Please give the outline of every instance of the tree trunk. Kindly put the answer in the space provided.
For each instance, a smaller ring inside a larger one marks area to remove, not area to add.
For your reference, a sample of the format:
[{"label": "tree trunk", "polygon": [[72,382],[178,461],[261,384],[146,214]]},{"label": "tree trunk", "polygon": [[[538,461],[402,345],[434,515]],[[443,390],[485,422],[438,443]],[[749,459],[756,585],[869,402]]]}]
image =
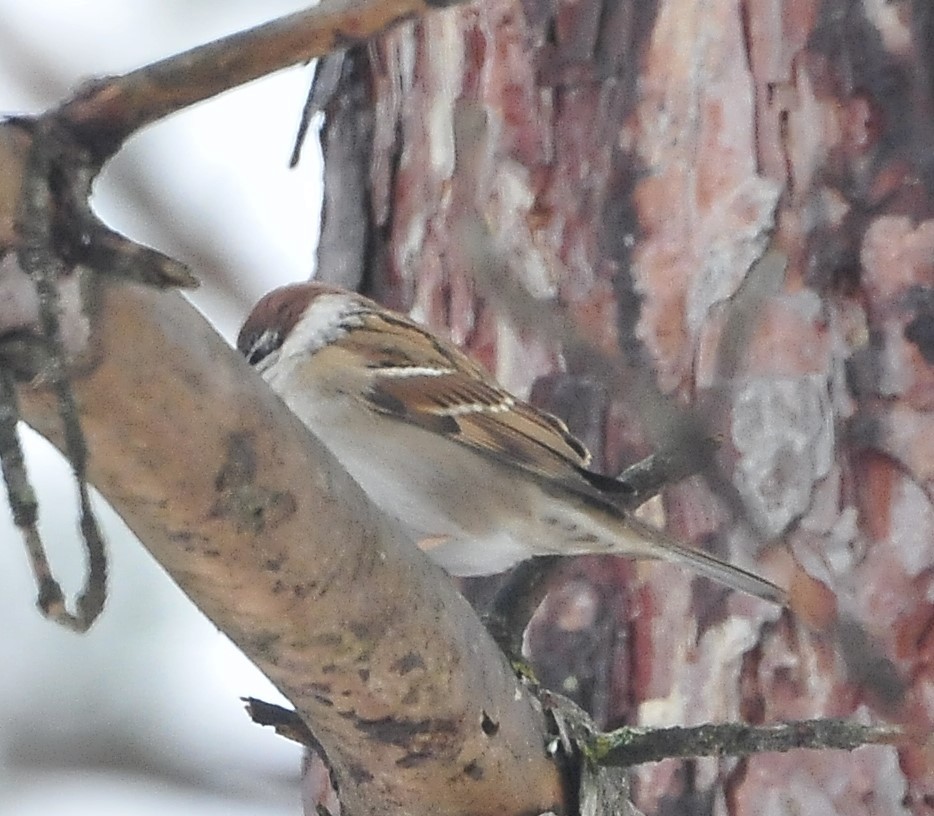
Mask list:
[{"label": "tree trunk", "polygon": [[323,139],[328,165],[320,276],[355,286],[447,332],[512,388],[567,418],[609,473],[659,447],[690,457],[700,435],[715,435],[721,447],[698,475],[665,491],[664,512],[669,530],[790,586],[793,608],[786,612],[717,589],[671,567],[590,558],[567,565],[531,629],[531,651],[543,677],[590,709],[601,724],[667,725],[743,719],[757,723],[818,716],[882,718],[905,724],[911,738],[904,747],[659,764],[639,770],[637,803],[648,813],[925,814],[934,794],[934,763],[922,744],[932,730],[934,488],[934,228],[930,161],[934,15],[925,3],[763,2],[759,0],[575,3],[493,1],[431,15],[346,54],[339,86],[327,107]]}]

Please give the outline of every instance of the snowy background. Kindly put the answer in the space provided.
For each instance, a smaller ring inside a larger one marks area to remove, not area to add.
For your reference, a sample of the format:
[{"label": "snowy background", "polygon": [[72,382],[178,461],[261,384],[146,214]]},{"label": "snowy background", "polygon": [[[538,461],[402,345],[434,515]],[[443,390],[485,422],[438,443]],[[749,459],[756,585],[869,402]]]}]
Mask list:
[{"label": "snowy background", "polygon": [[[239,698],[248,695],[282,701],[266,680],[178,591],[112,512],[99,502],[111,558],[111,590],[105,613],[87,636],[76,636],[45,621],[34,608],[35,592],[24,550],[3,502],[0,521],[0,816],[139,814],[298,814],[299,749],[248,722]],[[106,170],[95,189],[94,207],[111,227],[189,263],[204,283],[192,299],[229,340],[251,303],[275,284],[308,277],[313,267],[320,194],[320,157],[312,137],[296,170],[286,167],[312,70],[305,65],[238,89],[149,129],[131,141]],[[35,113],[59,101],[85,77],[125,71],[304,6],[297,1],[93,0],[84,4],[66,0],[0,0],[0,112]],[[83,581],[83,552],[77,534],[74,489],[59,455],[25,431],[28,463],[40,496],[43,532],[57,575],[71,595]]]}]

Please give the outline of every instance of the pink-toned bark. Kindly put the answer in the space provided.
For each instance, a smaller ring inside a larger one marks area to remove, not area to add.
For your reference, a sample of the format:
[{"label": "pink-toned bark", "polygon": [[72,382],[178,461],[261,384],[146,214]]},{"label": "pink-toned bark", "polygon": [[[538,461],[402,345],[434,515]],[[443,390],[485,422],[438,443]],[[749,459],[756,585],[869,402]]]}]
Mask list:
[{"label": "pink-toned bark", "polygon": [[[737,718],[766,721],[826,715],[890,719],[907,725],[914,740],[903,748],[697,763],[692,777],[666,762],[639,770],[639,801],[647,812],[668,812],[701,801],[714,813],[893,814],[931,812],[934,760],[924,742],[934,728],[934,512],[931,505],[934,470],[934,229],[930,159],[932,98],[931,19],[923,5],[804,0],[663,0],[647,4],[497,0],[429,19],[383,39],[372,67],[377,138],[368,160],[373,183],[371,287],[382,298],[448,330],[517,390],[554,396],[548,407],[566,413],[588,438],[603,436],[599,461],[615,467],[656,445],[651,396],[639,380],[607,379],[598,359],[641,364],[671,401],[701,408],[710,431],[721,434],[721,484],[697,477],[665,493],[671,529],[762,570],[792,587],[794,610],[784,615],[746,598],[720,595],[672,568],[589,561],[568,571],[530,633],[534,657],[607,723],[682,724]],[[546,321],[530,321],[505,281],[515,281],[593,344],[590,358]],[[465,238],[464,222],[480,222],[486,269]]]}]

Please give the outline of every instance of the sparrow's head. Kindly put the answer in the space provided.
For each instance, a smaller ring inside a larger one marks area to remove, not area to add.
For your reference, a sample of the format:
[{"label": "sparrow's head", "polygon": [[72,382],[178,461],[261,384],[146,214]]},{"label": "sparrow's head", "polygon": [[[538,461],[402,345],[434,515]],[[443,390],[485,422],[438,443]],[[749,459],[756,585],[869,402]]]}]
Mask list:
[{"label": "sparrow's head", "polygon": [[305,282],[285,286],[272,291],[263,297],[255,306],[240,330],[237,340],[237,347],[251,365],[256,366],[271,354],[278,351],[307,315],[311,306],[320,298],[328,295],[346,298],[352,295],[342,290],[315,282]]}]

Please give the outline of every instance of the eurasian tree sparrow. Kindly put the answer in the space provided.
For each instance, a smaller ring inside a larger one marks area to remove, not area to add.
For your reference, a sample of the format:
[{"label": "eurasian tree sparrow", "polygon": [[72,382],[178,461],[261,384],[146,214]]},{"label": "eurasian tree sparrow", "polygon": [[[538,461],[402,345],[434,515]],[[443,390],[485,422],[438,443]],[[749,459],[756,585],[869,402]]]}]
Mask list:
[{"label": "eurasian tree sparrow", "polygon": [[422,549],[449,573],[458,576],[495,574],[538,555],[608,554],[669,561],[741,591],[781,604],[785,592],[766,580],[682,544],[621,510],[618,499],[624,485],[588,470],[589,453],[560,420],[509,394],[465,354],[412,321],[358,294],[311,282],[278,288],[259,301],[240,331],[237,347],[291,409],[328,448],[380,509],[399,520]]}]

